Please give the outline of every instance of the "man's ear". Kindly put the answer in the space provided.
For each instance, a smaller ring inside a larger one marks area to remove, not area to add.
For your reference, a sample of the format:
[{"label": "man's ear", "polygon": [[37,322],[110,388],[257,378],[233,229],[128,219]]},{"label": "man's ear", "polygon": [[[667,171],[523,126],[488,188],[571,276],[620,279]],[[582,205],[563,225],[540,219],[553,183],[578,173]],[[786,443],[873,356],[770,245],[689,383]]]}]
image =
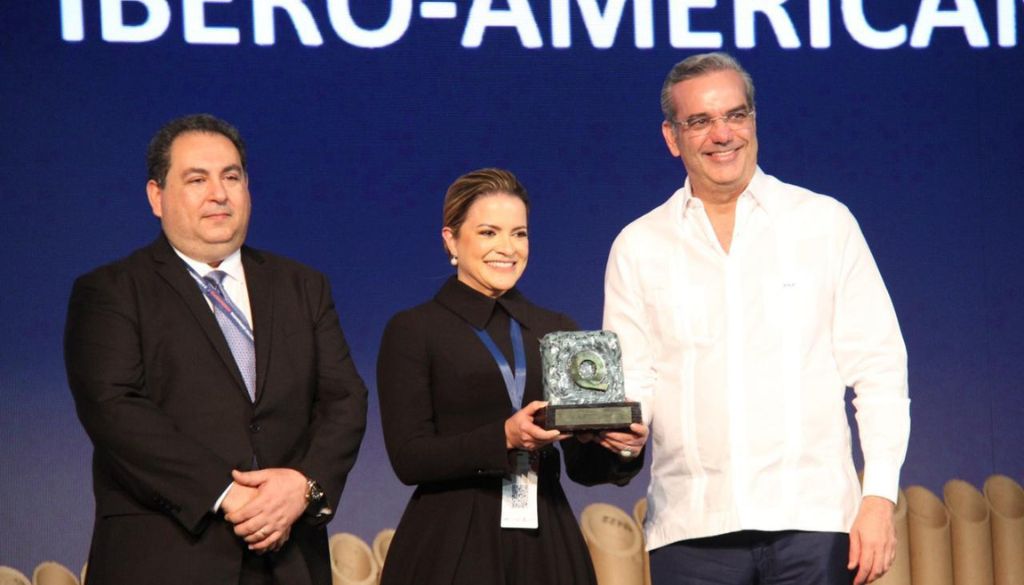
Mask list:
[{"label": "man's ear", "polygon": [[147,196],[153,215],[159,218],[162,218],[162,189],[155,180],[149,180],[146,186]]},{"label": "man's ear", "polygon": [[677,158],[681,156],[681,151],[678,145],[679,134],[676,130],[677,127],[669,121],[664,121],[661,128],[663,136],[667,146],[673,157]]}]

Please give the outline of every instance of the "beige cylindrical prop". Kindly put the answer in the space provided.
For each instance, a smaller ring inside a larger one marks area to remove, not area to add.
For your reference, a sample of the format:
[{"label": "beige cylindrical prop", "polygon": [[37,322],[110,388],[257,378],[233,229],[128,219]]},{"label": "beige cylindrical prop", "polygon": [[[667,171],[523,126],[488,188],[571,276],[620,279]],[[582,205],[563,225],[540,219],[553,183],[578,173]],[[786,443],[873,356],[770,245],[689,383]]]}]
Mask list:
[{"label": "beige cylindrical prop", "polygon": [[378,574],[382,574],[388,550],[390,546],[395,530],[390,528],[381,530],[375,537],[372,544],[372,550],[374,558],[378,568]]},{"label": "beige cylindrical prop", "polygon": [[644,585],[651,585],[650,566],[649,552],[646,549],[644,537],[643,526],[647,510],[647,499],[644,497],[637,500],[633,508],[633,517],[639,529],[641,537],[641,553],[643,564],[643,581]]},{"label": "beige cylindrical prop", "polygon": [[875,585],[911,585],[910,546],[908,522],[908,509],[906,497],[902,490],[898,493],[898,498],[894,513],[894,523],[897,537],[896,550],[896,555],[892,565],[887,573],[875,582]]},{"label": "beige cylindrical prop", "polygon": [[914,585],[953,585],[953,573],[949,513],[946,508],[936,495],[926,488],[919,486],[910,486],[904,491],[907,502],[911,573]]},{"label": "beige cylindrical prop", "polygon": [[954,479],[947,482],[944,487],[944,498],[950,514],[954,578],[954,585],[994,585],[992,554],[992,542],[988,506],[982,494],[972,485],[966,481]]},{"label": "beige cylindrical prop", "polygon": [[0,565],[0,585],[31,585],[31,581],[21,572],[11,567]]},{"label": "beige cylindrical prop", "polygon": [[1017,585],[1024,584],[1024,488],[1012,478],[1002,475],[993,475],[986,480],[983,488],[990,512],[993,558],[993,571],[995,585]]},{"label": "beige cylindrical prop", "polygon": [[369,546],[358,536],[348,533],[336,533],[330,537],[330,549],[333,585],[375,585],[378,579],[379,569]]},{"label": "beige cylindrical prop", "polygon": [[640,531],[631,517],[613,504],[595,503],[586,507],[581,514],[580,526],[590,552],[599,585],[643,585],[642,537]]},{"label": "beige cylindrical prop", "polygon": [[33,585],[79,585],[78,578],[71,571],[61,564],[53,561],[48,561],[39,564],[34,570],[32,579]]}]

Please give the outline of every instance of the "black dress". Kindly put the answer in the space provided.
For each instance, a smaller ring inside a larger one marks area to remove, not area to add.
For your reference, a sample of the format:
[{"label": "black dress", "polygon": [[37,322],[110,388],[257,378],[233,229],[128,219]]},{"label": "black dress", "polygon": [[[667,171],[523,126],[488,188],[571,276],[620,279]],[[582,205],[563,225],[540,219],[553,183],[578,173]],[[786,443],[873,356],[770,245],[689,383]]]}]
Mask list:
[{"label": "black dress", "polygon": [[[500,528],[501,478],[512,470],[505,445],[504,422],[514,412],[499,368],[473,328],[485,328],[512,364],[509,315],[521,324],[527,359],[527,381],[523,405],[542,398],[539,339],[548,332],[577,329],[570,318],[534,306],[514,288],[495,301],[451,277],[432,301],[395,315],[386,327],[379,356],[377,377],[384,436],[390,459],[401,482],[417,487],[403,515],[389,548],[381,585],[524,584],[592,585],[596,582],[590,558],[572,510],[560,485],[560,452],[551,445],[539,451],[538,530]],[[561,443],[570,478],[585,485],[608,482],[624,484],[642,468],[642,458],[625,463],[597,444],[583,444],[571,438]]]}]

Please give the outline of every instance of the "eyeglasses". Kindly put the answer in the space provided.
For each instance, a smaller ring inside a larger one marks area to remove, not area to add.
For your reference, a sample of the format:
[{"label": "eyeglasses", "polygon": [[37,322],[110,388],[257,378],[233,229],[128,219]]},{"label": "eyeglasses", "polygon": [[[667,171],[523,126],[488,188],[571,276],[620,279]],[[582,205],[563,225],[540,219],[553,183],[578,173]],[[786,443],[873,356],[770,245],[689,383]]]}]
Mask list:
[{"label": "eyeglasses", "polygon": [[752,110],[737,110],[728,113],[722,116],[714,117],[698,117],[685,121],[673,121],[672,124],[694,136],[701,136],[709,133],[717,121],[721,120],[730,128],[734,130],[744,129],[754,117],[756,111]]}]

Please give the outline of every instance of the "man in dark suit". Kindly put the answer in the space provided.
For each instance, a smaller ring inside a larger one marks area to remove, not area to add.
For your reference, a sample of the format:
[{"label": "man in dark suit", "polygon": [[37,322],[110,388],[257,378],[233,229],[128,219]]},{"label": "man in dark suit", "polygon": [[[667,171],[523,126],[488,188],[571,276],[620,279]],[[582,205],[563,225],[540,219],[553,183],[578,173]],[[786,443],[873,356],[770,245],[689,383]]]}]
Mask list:
[{"label": "man in dark suit", "polygon": [[65,361],[78,415],[94,446],[93,471],[96,515],[88,566],[89,585],[145,583],[192,584],[265,583],[330,584],[331,577],[326,524],[336,508],[365,430],[366,389],[354,366],[338,320],[326,277],[291,260],[243,246],[251,212],[244,144],[234,127],[209,115],[195,115],[173,120],[158,132],[149,146],[147,195],[154,214],[161,220],[162,233],[152,244],[77,279],[72,291],[65,333]]}]

